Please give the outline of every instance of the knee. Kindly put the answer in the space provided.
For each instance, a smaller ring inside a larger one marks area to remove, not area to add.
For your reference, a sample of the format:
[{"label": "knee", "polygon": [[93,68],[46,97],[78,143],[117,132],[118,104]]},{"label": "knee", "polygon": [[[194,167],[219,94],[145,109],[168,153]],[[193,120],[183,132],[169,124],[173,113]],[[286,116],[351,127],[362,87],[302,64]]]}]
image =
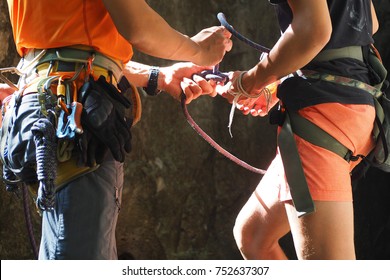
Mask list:
[{"label": "knee", "polygon": [[259,221],[255,221],[254,219],[244,220],[240,219],[239,215],[236,220],[235,224],[233,228],[233,235],[237,246],[241,254],[244,259],[252,260],[267,259],[285,259],[284,254],[281,249],[278,242],[279,236],[271,234],[266,224]]},{"label": "knee", "polygon": [[251,259],[255,252],[254,253],[255,248],[254,243],[257,243],[255,239],[256,235],[255,230],[252,225],[247,223],[247,222],[241,220],[240,217],[237,217],[233,229],[233,235],[237,246],[242,255],[245,259]]},{"label": "knee", "polygon": [[242,244],[242,238],[243,236],[242,232],[242,228],[241,224],[238,224],[236,219],[233,229],[233,236],[236,243],[240,250],[241,250]]}]

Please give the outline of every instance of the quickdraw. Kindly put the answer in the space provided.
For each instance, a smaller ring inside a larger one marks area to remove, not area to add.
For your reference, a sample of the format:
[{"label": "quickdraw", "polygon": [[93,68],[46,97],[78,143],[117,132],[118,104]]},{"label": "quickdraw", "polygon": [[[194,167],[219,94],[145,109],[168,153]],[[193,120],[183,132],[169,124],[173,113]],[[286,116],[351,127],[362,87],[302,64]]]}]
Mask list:
[{"label": "quickdraw", "polygon": [[[214,148],[220,153],[230,160],[234,162],[240,166],[252,172],[259,174],[265,174],[267,170],[260,169],[253,166],[238,158],[226,150],[218,144],[206,133],[205,133],[193,119],[189,113],[187,108],[186,101],[186,97],[183,92],[181,95],[181,104],[182,110],[188,122],[193,129],[206,141]],[[244,42],[250,46],[264,53],[267,53],[271,50],[250,40],[238,32],[228,23],[224,14],[222,13],[218,13],[217,17],[221,24],[223,26],[233,35],[240,40]],[[206,70],[201,72],[200,76],[204,77],[207,80],[214,80],[219,83],[225,84],[229,79],[226,73],[219,71],[219,65],[215,65],[212,70]]]}]

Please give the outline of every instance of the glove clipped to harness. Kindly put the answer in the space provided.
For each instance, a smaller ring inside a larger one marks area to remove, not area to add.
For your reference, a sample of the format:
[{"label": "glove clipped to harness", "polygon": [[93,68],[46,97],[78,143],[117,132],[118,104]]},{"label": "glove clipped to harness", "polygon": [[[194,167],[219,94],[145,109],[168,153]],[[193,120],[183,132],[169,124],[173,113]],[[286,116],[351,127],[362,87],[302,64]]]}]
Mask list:
[{"label": "glove clipped to harness", "polygon": [[131,152],[131,134],[130,129],[132,125],[131,108],[131,102],[114,86],[106,81],[105,77],[101,76],[95,81],[91,75],[88,82],[84,84],[80,91],[80,97],[83,103],[82,124],[88,132],[79,140],[79,146],[81,150],[86,164],[91,165],[101,162],[105,158],[104,145],[110,150],[114,159],[120,162],[124,162],[126,153]]},{"label": "glove clipped to harness", "polygon": [[81,166],[95,167],[97,165],[101,164],[107,155],[108,153],[108,147],[91,133],[85,130],[83,134],[78,137],[78,146],[80,151],[79,156],[79,160],[78,164]]}]

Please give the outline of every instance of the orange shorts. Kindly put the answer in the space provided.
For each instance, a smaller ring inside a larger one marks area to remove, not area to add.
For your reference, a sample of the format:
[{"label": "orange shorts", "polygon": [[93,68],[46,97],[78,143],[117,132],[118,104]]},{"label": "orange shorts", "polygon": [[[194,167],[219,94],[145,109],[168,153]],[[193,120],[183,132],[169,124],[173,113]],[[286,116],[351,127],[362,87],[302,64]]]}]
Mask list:
[{"label": "orange shorts", "polygon": [[[375,115],[375,108],[369,105],[348,105],[336,103],[326,103],[305,108],[300,110],[299,113],[329,133],[352,151],[353,155],[360,154],[367,155],[373,148],[375,144],[372,136],[372,132]],[[352,201],[352,192],[350,172],[361,160],[348,162],[339,156],[332,152],[323,148],[314,145],[295,135],[297,146],[301,159],[304,172],[313,200],[326,201]],[[280,189],[279,198],[282,201],[286,201],[291,200],[291,194],[285,180],[284,171],[281,157],[278,154],[272,163],[263,179],[269,183],[274,184]]]}]

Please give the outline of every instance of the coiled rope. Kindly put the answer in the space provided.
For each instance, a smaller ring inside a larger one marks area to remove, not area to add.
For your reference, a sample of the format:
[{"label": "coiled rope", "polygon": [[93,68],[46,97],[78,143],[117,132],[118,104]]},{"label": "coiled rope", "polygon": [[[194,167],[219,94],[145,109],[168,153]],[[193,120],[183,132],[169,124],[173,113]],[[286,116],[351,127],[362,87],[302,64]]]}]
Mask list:
[{"label": "coiled rope", "polygon": [[53,125],[47,118],[41,118],[35,122],[32,128],[32,133],[34,137],[34,141],[36,146],[37,177],[39,184],[37,199],[37,206],[42,210],[53,210],[55,201],[55,179],[57,174],[56,143],[56,133]]}]

